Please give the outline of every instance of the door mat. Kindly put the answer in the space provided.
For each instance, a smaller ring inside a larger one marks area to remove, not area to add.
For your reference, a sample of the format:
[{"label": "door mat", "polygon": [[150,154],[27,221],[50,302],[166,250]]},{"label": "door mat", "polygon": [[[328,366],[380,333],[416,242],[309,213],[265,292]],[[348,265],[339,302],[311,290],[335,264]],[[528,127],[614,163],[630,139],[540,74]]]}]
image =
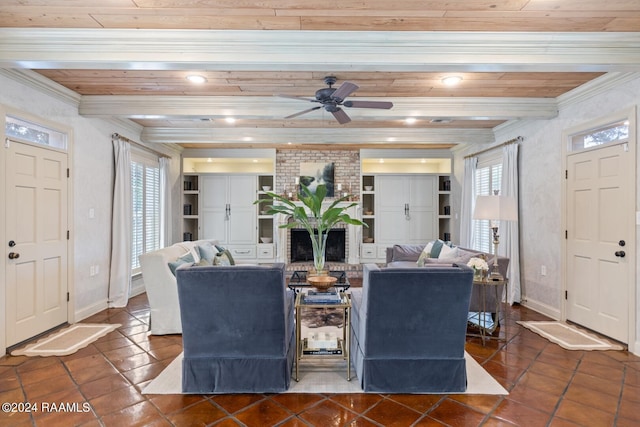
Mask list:
[{"label": "door mat", "polygon": [[623,346],[610,341],[572,325],[563,322],[553,321],[518,321],[517,323],[556,344],[568,350],[624,350]]},{"label": "door mat", "polygon": [[77,323],[54,333],[24,347],[15,350],[11,352],[11,356],[63,356],[75,353],[75,352],[120,327],[120,324],[99,324]]}]

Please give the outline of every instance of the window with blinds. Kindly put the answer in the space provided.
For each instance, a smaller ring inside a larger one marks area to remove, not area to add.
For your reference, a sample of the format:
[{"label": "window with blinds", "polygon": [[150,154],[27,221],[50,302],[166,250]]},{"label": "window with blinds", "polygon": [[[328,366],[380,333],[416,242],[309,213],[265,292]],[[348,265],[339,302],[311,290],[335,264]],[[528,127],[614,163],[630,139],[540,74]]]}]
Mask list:
[{"label": "window with blinds", "polygon": [[139,272],[140,267],[138,257],[141,254],[160,248],[161,226],[160,185],[160,171],[157,159],[154,161],[134,156],[132,152],[131,172],[132,198],[132,238],[131,265],[133,274]]},{"label": "window with blinds", "polygon": [[[481,195],[493,195],[495,190],[500,190],[502,173],[502,164],[493,164],[476,168],[474,198]],[[473,220],[473,243],[474,249],[489,253],[493,253],[494,249],[493,244],[493,239],[489,220]]]}]

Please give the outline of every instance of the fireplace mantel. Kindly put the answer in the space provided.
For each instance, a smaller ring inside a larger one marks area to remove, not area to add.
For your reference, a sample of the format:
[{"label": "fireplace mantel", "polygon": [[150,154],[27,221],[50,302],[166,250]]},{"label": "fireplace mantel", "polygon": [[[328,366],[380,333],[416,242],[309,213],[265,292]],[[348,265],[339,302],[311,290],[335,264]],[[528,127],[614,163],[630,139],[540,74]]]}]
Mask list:
[{"label": "fireplace mantel", "polygon": [[[362,227],[348,224],[341,224],[341,226],[345,226],[346,230],[347,252],[345,261],[349,264],[359,264],[359,251],[362,232]],[[280,228],[280,226],[289,223],[290,215],[277,214],[275,218],[278,227],[277,232],[278,233],[276,257],[276,262],[289,263],[288,246],[289,230],[286,228]],[[347,209],[347,213],[353,218],[362,220],[361,205],[357,204]],[[325,201],[323,204],[323,210],[329,207],[334,201]],[[343,207],[348,206],[354,202],[341,202],[336,206]],[[297,201],[293,201],[298,206],[304,206],[303,202]]]}]

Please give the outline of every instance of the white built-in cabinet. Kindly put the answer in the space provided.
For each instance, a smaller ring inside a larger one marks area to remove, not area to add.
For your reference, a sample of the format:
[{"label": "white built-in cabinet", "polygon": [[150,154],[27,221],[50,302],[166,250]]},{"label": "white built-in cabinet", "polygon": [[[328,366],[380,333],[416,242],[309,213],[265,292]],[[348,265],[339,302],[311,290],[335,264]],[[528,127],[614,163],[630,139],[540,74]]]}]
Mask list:
[{"label": "white built-in cabinet", "polygon": [[362,176],[362,188],[361,188],[363,220],[369,227],[362,230],[361,262],[384,262],[386,257],[386,248],[398,244],[422,244],[435,239],[450,240],[450,175],[430,174],[374,174]]},{"label": "white built-in cabinet", "polygon": [[265,206],[253,204],[257,198],[266,198],[265,188],[273,189],[274,175],[236,174],[205,174],[185,174],[183,196],[184,205],[183,220],[184,240],[213,239],[231,251],[234,258],[264,262],[273,261],[275,252],[274,233],[274,216],[263,214]]},{"label": "white built-in cabinet", "polygon": [[417,244],[426,242],[437,238],[438,231],[437,208],[438,199],[437,194],[437,177],[432,175],[384,175],[376,177],[376,222],[378,226],[376,231],[377,243],[393,245],[399,243]]}]

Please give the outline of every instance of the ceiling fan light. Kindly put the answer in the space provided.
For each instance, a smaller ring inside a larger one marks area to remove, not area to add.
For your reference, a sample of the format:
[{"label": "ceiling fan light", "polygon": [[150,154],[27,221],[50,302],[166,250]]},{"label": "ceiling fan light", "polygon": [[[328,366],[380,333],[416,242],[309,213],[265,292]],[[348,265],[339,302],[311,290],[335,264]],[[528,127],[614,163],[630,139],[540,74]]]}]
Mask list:
[{"label": "ceiling fan light", "polygon": [[235,123],[236,119],[232,117],[226,117],[225,120],[225,122],[231,124]]},{"label": "ceiling fan light", "polygon": [[462,77],[458,76],[446,76],[441,80],[444,85],[449,86],[454,86],[458,84],[463,80]]},{"label": "ceiling fan light", "polygon": [[187,75],[186,78],[189,82],[196,84],[201,84],[206,82],[207,80],[204,76],[200,75],[194,75],[196,74],[192,75]]}]

